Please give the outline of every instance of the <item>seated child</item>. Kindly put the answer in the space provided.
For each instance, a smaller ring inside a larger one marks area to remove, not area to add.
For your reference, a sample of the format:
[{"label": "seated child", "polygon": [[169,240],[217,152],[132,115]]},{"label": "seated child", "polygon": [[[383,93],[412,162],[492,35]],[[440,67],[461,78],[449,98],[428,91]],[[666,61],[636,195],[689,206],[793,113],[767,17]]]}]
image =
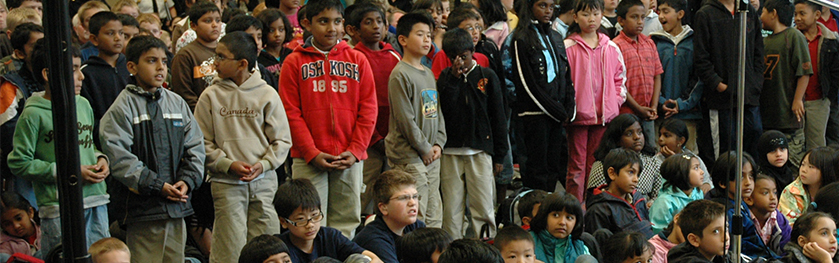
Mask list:
[{"label": "seated child", "polygon": [[[583,224],[582,220],[584,216],[582,208],[578,199],[572,195],[565,192],[558,192],[547,196],[540,207],[539,211],[531,224],[531,235],[534,237],[536,258],[546,263],[563,262],[573,262],[581,255],[589,255],[589,249],[583,242],[580,237],[583,232]],[[564,250],[559,250],[556,248],[564,246]]]},{"label": "seated child", "polygon": [[275,263],[284,263],[291,262],[291,259],[289,255],[289,250],[285,243],[280,238],[270,235],[264,234],[251,239],[242,249],[238,261],[240,263],[264,263],[268,262]]},{"label": "seated child", "polygon": [[670,250],[677,245],[686,242],[677,222],[679,219],[679,214],[677,213],[669,224],[667,228],[666,228],[649,240],[649,241],[655,248],[655,249],[651,263],[667,263],[667,255]]},{"label": "seated child", "polygon": [[521,227],[526,230],[530,230],[530,224],[535,217],[539,210],[541,203],[548,194],[545,190],[536,189],[526,194],[520,199],[516,208],[521,221]]},{"label": "seated child", "polygon": [[425,223],[417,219],[419,196],[415,186],[417,181],[408,173],[398,170],[390,170],[381,174],[372,185],[372,189],[377,207],[375,220],[364,227],[354,239],[358,245],[376,254],[383,262],[398,262],[396,247],[396,241],[405,234],[420,228],[425,228]]},{"label": "seated child", "polygon": [[758,154],[756,159],[757,167],[760,173],[774,178],[778,190],[775,196],[781,196],[781,191],[795,179],[794,167],[792,163],[789,159],[789,141],[786,136],[782,132],[774,130],[770,130],[763,133],[758,141],[757,148]]},{"label": "seated child", "polygon": [[800,165],[798,178],[789,185],[785,187],[779,199],[779,211],[789,219],[790,224],[794,224],[796,220],[805,210],[811,201],[810,197],[816,195],[821,187],[837,181],[836,168],[834,162],[834,151],[826,147],[819,147],[806,152]]},{"label": "seated child", "polygon": [[4,263],[12,254],[19,253],[38,257],[42,254],[47,254],[40,250],[40,244],[41,230],[35,220],[35,210],[25,198],[17,193],[9,191],[2,193],[0,207],[0,226],[2,226],[2,232],[0,232],[0,258]]},{"label": "seated child", "polygon": [[[733,209],[736,192],[736,154],[733,150],[720,154],[711,172],[712,176],[712,180],[715,188],[705,194],[705,199],[714,201],[724,205],[728,208]],[[750,196],[754,189],[753,180],[754,182],[755,163],[749,154],[743,152],[742,167],[741,196],[744,198]],[[742,209],[748,210],[744,203]]]},{"label": "seated child", "polygon": [[604,251],[610,251],[603,256],[604,262],[651,262],[656,249],[647,239],[643,233],[629,230],[620,232],[613,235],[603,244]]},{"label": "seated child", "polygon": [[764,251],[765,254],[770,251],[776,255],[783,255],[782,249],[790,239],[791,226],[786,218],[777,209],[778,201],[777,194],[776,179],[763,174],[759,174],[756,178],[754,184],[754,191],[749,197],[745,197],[744,201],[749,207],[750,211],[749,215],[754,227],[754,233],[747,229],[745,233],[753,233],[756,235],[743,236],[742,249],[743,254],[752,254],[752,251]]},{"label": "seated child", "polygon": [[667,226],[675,214],[679,212],[684,206],[693,201],[704,199],[704,192],[699,188],[703,183],[704,172],[700,169],[700,162],[698,157],[689,153],[679,153],[669,157],[661,164],[661,171],[662,177],[666,180],[659,194],[659,199],[651,206],[650,215],[650,219],[653,224],[653,231],[657,233]]},{"label": "seated child", "polygon": [[792,229],[791,236],[792,242],[787,243],[783,250],[788,254],[781,260],[786,263],[802,263],[813,262],[824,263],[837,262],[837,257],[836,224],[833,218],[829,214],[822,212],[808,212],[798,218]]},{"label": "seated child", "polygon": [[607,175],[605,176],[606,184],[594,189],[594,195],[587,199],[587,207],[585,231],[592,234],[600,229],[605,229],[613,233],[629,230],[640,232],[645,236],[645,240],[653,236],[653,230],[648,219],[648,213],[645,196],[636,190],[642,167],[639,154],[634,151],[620,148],[610,150],[602,162]]},{"label": "seated child", "polygon": [[[687,148],[685,143],[691,141],[694,136],[690,133],[690,129],[685,121],[677,118],[670,118],[660,123],[658,133],[658,146],[660,147],[660,151],[654,156],[662,162],[668,157],[672,156],[674,154],[687,153],[699,156]],[[705,193],[713,189],[711,177],[709,172],[700,155],[698,159],[702,171],[706,174],[703,179],[703,183],[700,189]]]},{"label": "seated child", "polygon": [[92,244],[87,252],[91,255],[92,263],[129,263],[131,253],[126,244],[117,238],[109,237],[100,240]]},{"label": "seated child", "polygon": [[440,255],[439,259],[439,263],[460,263],[464,262],[485,263],[503,263],[504,261],[499,251],[494,247],[481,241],[474,239],[467,239],[459,239],[452,242],[447,250]]},{"label": "seated child", "polygon": [[451,236],[446,232],[440,228],[427,227],[418,229],[408,234],[397,240],[397,253],[400,263],[437,263],[440,256],[449,246],[452,241]]},{"label": "seated child", "polygon": [[690,203],[682,209],[678,223],[686,242],[680,244],[671,249],[668,254],[667,258],[669,263],[688,262],[712,262],[716,256],[723,256],[727,249],[729,236],[725,223],[725,207],[719,203],[708,200],[698,200]]},{"label": "seated child", "polygon": [[308,263],[322,256],[326,256],[344,260],[352,254],[360,253],[372,258],[374,263],[381,262],[375,254],[359,246],[347,238],[339,230],[329,227],[321,227],[320,224],[324,217],[320,207],[321,201],[316,189],[308,179],[293,179],[280,186],[275,197],[274,202],[282,227],[289,230],[278,236],[287,244],[293,244],[289,248],[289,255],[294,263]]},{"label": "seated child", "polygon": [[520,227],[514,225],[505,227],[498,231],[497,235],[495,236],[493,245],[499,250],[505,263],[534,263],[535,261],[534,242],[532,236],[525,230]]}]

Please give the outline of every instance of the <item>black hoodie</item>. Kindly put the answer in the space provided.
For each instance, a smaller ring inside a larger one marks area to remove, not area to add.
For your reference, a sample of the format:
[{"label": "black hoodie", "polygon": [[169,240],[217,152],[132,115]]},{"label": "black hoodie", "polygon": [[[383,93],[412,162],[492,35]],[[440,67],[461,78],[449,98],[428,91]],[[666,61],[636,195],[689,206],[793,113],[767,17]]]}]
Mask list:
[{"label": "black hoodie", "polygon": [[[733,14],[718,0],[708,0],[699,10],[693,19],[694,39],[694,68],[695,74],[705,85],[704,93],[702,99],[710,109],[733,109],[732,93],[737,91],[739,24],[740,19],[739,14]],[[745,93],[745,103],[749,106],[758,106],[763,83],[764,60],[763,43],[761,32],[761,22],[758,18],[759,14],[750,5],[747,19]],[[717,92],[717,87],[720,82],[727,84],[728,88],[722,92]]]},{"label": "black hoodie", "polygon": [[688,242],[684,242],[674,247],[669,251],[667,255],[667,259],[669,263],[706,263],[710,262],[717,263],[724,263],[723,257],[715,256],[713,260],[709,260],[704,257],[699,250]]},{"label": "black hoodie", "polygon": [[80,94],[89,101],[93,111],[95,119],[94,128],[94,142],[98,150],[101,149],[99,138],[99,121],[120,93],[128,84],[132,83],[131,76],[126,67],[127,59],[123,54],[120,54],[116,63],[116,67],[112,67],[108,62],[98,56],[92,56],[82,65],[81,70],[84,75],[83,85]]},{"label": "black hoodie", "polygon": [[594,195],[589,198],[586,202],[587,211],[585,217],[585,228],[586,232],[591,233],[599,229],[607,229],[615,233],[625,230],[630,230],[639,232],[645,235],[647,239],[654,237],[652,228],[652,224],[649,220],[645,196],[636,190],[632,195],[632,205],[624,199],[607,192],[608,186],[604,184],[594,190]]}]

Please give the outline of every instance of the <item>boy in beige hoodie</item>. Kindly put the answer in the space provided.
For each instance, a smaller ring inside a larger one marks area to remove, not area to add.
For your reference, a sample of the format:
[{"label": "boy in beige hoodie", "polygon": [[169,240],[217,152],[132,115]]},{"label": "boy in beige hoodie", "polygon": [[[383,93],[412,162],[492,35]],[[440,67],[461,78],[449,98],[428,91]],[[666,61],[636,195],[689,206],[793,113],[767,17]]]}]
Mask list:
[{"label": "boy in beige hoodie", "polygon": [[274,170],[281,165],[286,158],[291,146],[291,138],[287,118],[278,93],[261,78],[259,71],[252,71],[256,64],[257,48],[252,36],[242,31],[231,33],[222,38],[215,50],[215,66],[217,74],[212,83],[201,95],[195,109],[195,116],[203,132],[212,194],[214,198],[215,216],[211,262],[236,262],[242,248],[248,240],[262,234],[279,234],[281,228],[272,202],[278,186],[277,176]]}]

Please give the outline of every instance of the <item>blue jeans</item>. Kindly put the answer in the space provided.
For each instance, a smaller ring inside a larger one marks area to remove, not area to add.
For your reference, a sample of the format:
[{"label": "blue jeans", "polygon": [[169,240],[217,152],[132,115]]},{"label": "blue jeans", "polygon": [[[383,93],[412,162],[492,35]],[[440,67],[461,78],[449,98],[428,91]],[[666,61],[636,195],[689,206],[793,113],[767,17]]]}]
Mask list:
[{"label": "blue jeans", "polygon": [[[95,242],[103,238],[110,237],[108,219],[107,204],[90,208],[84,210],[85,225],[86,229],[85,233],[86,237],[86,246],[89,247]],[[60,217],[47,219],[41,218],[41,228],[42,232],[41,243],[41,249],[45,255],[51,250],[62,243],[61,226]]]}]

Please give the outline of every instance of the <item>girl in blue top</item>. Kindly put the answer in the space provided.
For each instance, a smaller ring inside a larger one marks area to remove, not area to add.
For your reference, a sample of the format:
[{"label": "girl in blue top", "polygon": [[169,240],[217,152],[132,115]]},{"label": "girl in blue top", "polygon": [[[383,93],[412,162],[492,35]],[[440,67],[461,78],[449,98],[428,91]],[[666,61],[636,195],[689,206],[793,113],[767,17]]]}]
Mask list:
[{"label": "girl in blue top", "polygon": [[703,184],[704,173],[700,166],[699,158],[692,154],[688,153],[679,153],[671,156],[664,161],[661,166],[661,175],[666,180],[659,194],[659,198],[652,206],[650,212],[650,220],[653,224],[653,232],[657,233],[666,228],[676,214],[689,203],[696,200],[700,200],[704,198],[704,194],[699,187]]},{"label": "girl in blue top", "polygon": [[578,256],[583,255],[590,255],[589,250],[586,246],[579,238],[583,231],[583,221],[584,216],[582,208],[578,199],[572,195],[565,192],[560,192],[549,195],[543,200],[538,212],[531,223],[531,234],[534,238],[534,247],[536,258],[546,263],[570,263],[575,261]]}]

